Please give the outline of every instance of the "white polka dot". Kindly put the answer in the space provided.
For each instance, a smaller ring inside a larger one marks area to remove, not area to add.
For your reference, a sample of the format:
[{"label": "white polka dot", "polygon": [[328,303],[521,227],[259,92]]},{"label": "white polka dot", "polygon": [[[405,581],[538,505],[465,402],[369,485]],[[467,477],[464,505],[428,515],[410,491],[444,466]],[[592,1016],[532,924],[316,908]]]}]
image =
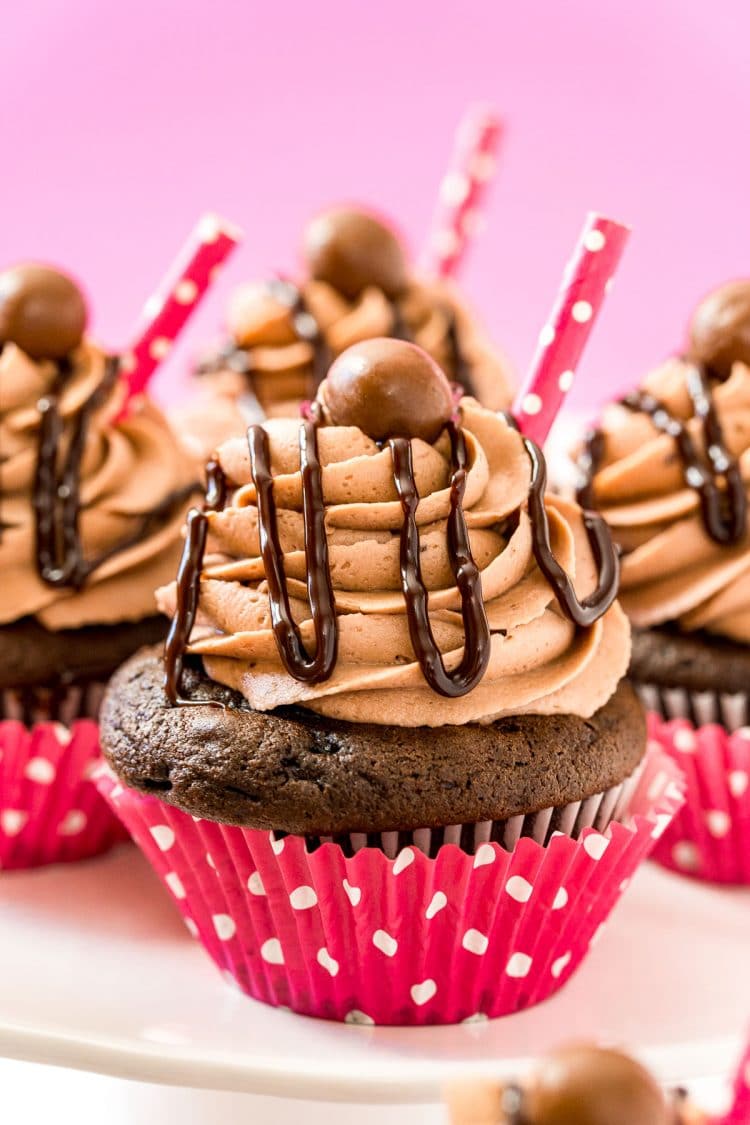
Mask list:
[{"label": "white polka dot", "polygon": [[533,889],[532,884],[522,876],[514,875],[508,879],[505,886],[505,890],[511,898],[520,903],[526,903],[531,896]]},{"label": "white polka dot", "polygon": [[198,237],[203,243],[210,244],[218,240],[221,230],[220,223],[215,215],[206,215],[200,221],[198,227]]},{"label": "white polka dot", "polygon": [[326,948],[324,947],[318,950],[317,957],[318,964],[332,976],[330,977],[334,977],[338,974],[340,967],[339,962],[334,959]]},{"label": "white polka dot", "polygon": [[542,408],[543,404],[541,397],[537,394],[532,392],[525,395],[522,401],[521,406],[522,411],[528,415],[535,415],[539,414]]},{"label": "white polka dot", "polygon": [[284,964],[284,956],[281,944],[278,938],[269,938],[261,947],[260,953],[263,960],[270,964],[274,964],[279,965]]},{"label": "white polka dot", "polygon": [[506,966],[505,973],[512,978],[523,978],[527,976],[531,968],[532,963],[532,959],[529,955],[519,952],[512,954]]},{"label": "white polka dot", "polygon": [[436,982],[432,979],[427,979],[412,986],[410,992],[413,1002],[418,1006],[422,1006],[430,1001],[437,994],[437,987]]},{"label": "white polka dot", "polygon": [[731,820],[729,814],[722,810],[710,810],[705,813],[705,823],[710,834],[715,838],[720,839],[726,837],[730,831],[731,827]]},{"label": "white polka dot", "polygon": [[266,892],[259,872],[255,871],[248,878],[247,886],[250,893],[256,896],[265,896]]},{"label": "white polka dot", "polygon": [[46,785],[50,784],[54,781],[56,774],[55,768],[49,760],[41,757],[36,757],[29,760],[26,765],[24,772],[26,778],[36,783]]},{"label": "white polka dot", "polygon": [[228,914],[220,913],[212,916],[212,921],[216,934],[221,941],[229,941],[236,935],[236,925],[233,919]]},{"label": "white polka dot", "polygon": [[294,889],[289,895],[290,903],[293,909],[298,910],[303,910],[310,909],[317,905],[318,899],[316,892],[311,886],[303,885]]},{"label": "white polka dot", "polygon": [[425,917],[429,920],[433,919],[447,904],[447,896],[441,891],[434,892],[434,894],[425,912]]},{"label": "white polka dot", "polygon": [[175,842],[175,835],[173,829],[166,825],[157,825],[151,827],[149,831],[159,849],[164,852],[172,848]]},{"label": "white polka dot", "polygon": [[492,845],[487,843],[483,843],[478,847],[474,857],[473,866],[475,869],[495,862],[496,858],[496,852]]},{"label": "white polka dot", "polygon": [[384,930],[378,928],[373,935],[372,942],[375,947],[386,956],[390,958],[394,956],[398,949],[398,941]]},{"label": "white polka dot", "polygon": [[271,847],[275,855],[279,855],[283,852],[285,844],[285,838],[276,839],[272,832],[270,836]]},{"label": "white polka dot", "polygon": [[750,777],[747,772],[740,770],[732,770],[728,776],[728,782],[729,790],[733,797],[740,798],[746,791],[750,782]]},{"label": "white polka dot", "polygon": [[457,232],[451,229],[445,228],[435,232],[432,238],[433,247],[438,254],[444,257],[449,257],[453,255],[460,249],[461,241]]},{"label": "white polka dot", "polygon": [[73,733],[70,728],[59,722],[54,722],[53,727],[56,740],[61,746],[65,746],[69,744],[72,738]]},{"label": "white polka dot", "polygon": [[574,303],[571,310],[571,315],[574,320],[579,323],[585,323],[589,321],[593,314],[593,306],[587,301],[581,300]]},{"label": "white polka dot", "polygon": [[375,1026],[375,1021],[365,1013],[356,1009],[352,1009],[345,1015],[344,1022],[347,1024],[361,1026]]},{"label": "white polka dot", "polygon": [[120,371],[124,374],[130,374],[136,369],[137,361],[135,354],[132,352],[125,352],[120,356],[119,365]]},{"label": "white polka dot", "polygon": [[477,1023],[482,1023],[487,1022],[489,1017],[484,1012],[477,1012],[461,1020],[461,1023],[465,1025],[469,1025]]},{"label": "white polka dot", "polygon": [[694,731],[687,728],[682,728],[675,731],[672,737],[672,743],[674,748],[684,753],[694,753],[697,748],[697,740]]},{"label": "white polka dot", "polygon": [[672,815],[668,813],[657,813],[655,819],[655,823],[651,833],[653,839],[659,839],[669,826],[672,820]]},{"label": "white polka dot", "polygon": [[14,837],[20,834],[23,830],[29,819],[29,815],[27,811],[12,809],[3,809],[0,813],[0,830],[7,836]]},{"label": "white polka dot", "polygon": [[191,278],[183,278],[176,286],[174,292],[175,299],[181,304],[186,305],[194,303],[198,295],[198,286]]},{"label": "white polka dot", "polygon": [[543,347],[549,346],[555,340],[555,330],[553,326],[547,323],[541,330],[539,336],[539,345]]},{"label": "white polka dot", "polygon": [[77,809],[73,809],[68,811],[58,828],[58,834],[64,836],[72,836],[79,835],[85,828],[87,824],[87,815],[81,810]]},{"label": "white polka dot", "polygon": [[462,939],[462,947],[467,951],[480,956],[486,953],[489,943],[488,937],[484,934],[476,929],[471,928],[465,932]]},{"label": "white polka dot", "polygon": [[696,845],[689,841],[680,841],[673,846],[671,853],[674,863],[681,869],[690,871],[698,869],[700,865],[700,855],[699,850]]},{"label": "white polka dot", "polygon": [[151,343],[149,347],[149,353],[152,358],[158,360],[164,359],[171,349],[171,341],[164,337],[156,337]]},{"label": "white polka dot", "polygon": [[350,885],[346,878],[343,882],[343,887],[348,898],[352,906],[355,907],[360,903],[362,896],[361,888]]},{"label": "white polka dot", "polygon": [[185,925],[192,937],[198,938],[199,934],[198,928],[196,924],[192,918],[186,917],[184,920]]},{"label": "white polka dot", "polygon": [[471,162],[470,169],[470,174],[475,181],[482,183],[489,181],[495,173],[497,162],[495,156],[490,153],[477,153]]},{"label": "white polka dot", "polygon": [[440,197],[447,204],[454,206],[460,204],[467,198],[471,191],[472,186],[471,182],[467,176],[458,172],[451,172],[444,177],[440,189]]},{"label": "white polka dot", "polygon": [[182,882],[178,874],[174,872],[170,872],[164,876],[164,880],[169,889],[176,898],[183,899],[187,896]]},{"label": "white polka dot", "polygon": [[554,978],[559,978],[571,960],[572,955],[570,951],[568,951],[553,962],[551,966],[551,973]]},{"label": "white polka dot", "polygon": [[584,849],[589,856],[595,860],[599,860],[603,856],[609,845],[609,839],[598,833],[591,833],[584,838],[583,845]]},{"label": "white polka dot", "polygon": [[568,392],[571,388],[574,382],[575,376],[575,371],[568,369],[561,373],[558,379],[558,385],[561,391]]},{"label": "white polka dot", "polygon": [[598,252],[604,247],[606,240],[604,233],[600,230],[596,229],[592,229],[586,234],[584,241],[584,245],[586,249],[592,252]]},{"label": "white polka dot", "polygon": [[567,905],[569,898],[567,890],[563,887],[558,889],[558,890],[553,901],[552,908],[554,910],[562,909]]},{"label": "white polka dot", "polygon": [[211,854],[207,852],[205,855],[206,864],[216,872],[216,864]]},{"label": "white polka dot", "polygon": [[397,876],[414,862],[415,856],[414,852],[411,848],[406,847],[399,853],[394,862],[393,867],[393,875]]}]

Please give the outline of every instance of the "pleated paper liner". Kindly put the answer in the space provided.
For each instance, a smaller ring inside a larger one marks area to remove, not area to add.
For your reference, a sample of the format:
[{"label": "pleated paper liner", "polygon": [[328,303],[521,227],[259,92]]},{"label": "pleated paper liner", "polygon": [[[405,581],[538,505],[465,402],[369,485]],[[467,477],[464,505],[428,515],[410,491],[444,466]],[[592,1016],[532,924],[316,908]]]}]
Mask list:
[{"label": "pleated paper liner", "polygon": [[54,689],[28,688],[0,692],[0,870],[20,869],[58,862],[72,862],[99,854],[128,836],[99,793],[90,776],[100,761],[99,727],[93,716],[97,714],[105,685],[91,683]]},{"label": "pleated paper liner", "polygon": [[656,846],[652,857],[664,866],[685,875],[716,883],[750,885],[750,728],[743,725],[732,731],[712,722],[697,726],[685,718],[665,718],[652,712],[649,716],[649,736],[653,746],[670,755],[685,777],[686,801]]},{"label": "pleated paper liner", "polygon": [[558,990],[579,966],[636,869],[674,816],[683,799],[679,772],[669,757],[652,749],[621,821],[610,823],[604,832],[585,827],[577,840],[557,831],[545,846],[523,835],[507,850],[496,842],[479,842],[472,854],[447,842],[430,858],[414,840],[391,857],[380,847],[364,846],[348,857],[336,843],[324,843],[311,850],[304,838],[226,826],[189,816],[152,797],[125,788],[104,768],[96,781],[164,882],[187,924],[228,979],[257,1000],[312,1016],[355,1023],[404,1025],[441,1024],[501,1016],[536,1004]]}]

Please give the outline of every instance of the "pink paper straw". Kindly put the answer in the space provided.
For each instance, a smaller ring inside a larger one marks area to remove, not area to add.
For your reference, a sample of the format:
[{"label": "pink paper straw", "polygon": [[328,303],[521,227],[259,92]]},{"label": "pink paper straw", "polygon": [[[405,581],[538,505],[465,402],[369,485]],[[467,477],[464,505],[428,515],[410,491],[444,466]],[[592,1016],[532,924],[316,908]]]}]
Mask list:
[{"label": "pink paper straw", "polygon": [[478,232],[481,222],[479,209],[489,183],[495,172],[497,151],[502,133],[501,123],[495,111],[480,105],[469,110],[458,129],[451,167],[441,183],[438,203],[423,263],[424,271],[430,275],[443,278],[454,276],[466,252],[469,242]]},{"label": "pink paper straw", "polygon": [[513,412],[522,433],[542,446],[573,382],[578,362],[600,310],[630,233],[628,227],[592,212],[588,216],[573,255],[564,273],[563,280],[550,317],[540,333],[537,349],[527,378],[517,397]]},{"label": "pink paper straw", "polygon": [[156,369],[169,352],[175,340],[215,279],[219,269],[242,239],[242,231],[217,215],[207,214],[200,219],[158,290],[146,303],[141,324],[131,348],[121,356],[121,371],[127,382],[129,399],[145,390]]},{"label": "pink paper straw", "polygon": [[732,1105],[727,1114],[718,1120],[717,1125],[750,1125],[750,1042],[749,1040],[736,1071],[733,1084]]}]

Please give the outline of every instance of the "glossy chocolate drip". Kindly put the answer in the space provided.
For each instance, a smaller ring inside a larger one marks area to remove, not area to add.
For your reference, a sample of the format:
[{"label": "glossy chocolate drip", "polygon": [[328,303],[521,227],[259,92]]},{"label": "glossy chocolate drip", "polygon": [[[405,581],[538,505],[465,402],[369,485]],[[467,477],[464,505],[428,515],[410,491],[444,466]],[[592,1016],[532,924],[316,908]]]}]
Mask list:
[{"label": "glossy chocolate drip", "polygon": [[465,490],[467,458],[465,439],[462,430],[451,421],[448,427],[451,445],[450,513],[447,526],[449,559],[461,600],[465,642],[461,662],[451,673],[447,672],[431,628],[428,610],[428,594],[422,578],[420,558],[420,541],[416,515],[419,499],[414,473],[411,440],[399,437],[389,439],[394,471],[394,480],[404,513],[400,544],[400,564],[402,584],[412,645],[425,678],[432,689],[445,697],[458,697],[468,693],[479,683],[489,663],[491,639],[481,588],[481,576],[472,556],[462,502]]},{"label": "glossy chocolate drip", "polygon": [[[698,448],[685,424],[673,415],[659,399],[647,392],[636,391],[619,400],[629,411],[647,414],[657,430],[673,438],[683,467],[683,478],[686,485],[698,493],[704,527],[711,538],[723,545],[734,545],[745,536],[747,524],[747,498],[739,464],[726,447],[722,427],[714,404],[709,373],[699,366],[690,366],[687,375],[687,386],[693,403],[694,415],[702,424],[703,441],[710,468],[704,465]],[[579,463],[585,481],[577,494],[583,507],[595,507],[594,479],[604,457],[604,437],[600,430],[588,433]],[[726,489],[720,488],[719,481],[723,477]]]},{"label": "glossy chocolate drip", "polygon": [[299,339],[310,344],[313,350],[312,375],[308,396],[313,399],[325,377],[332,360],[331,352],[323,332],[308,305],[301,288],[285,278],[272,282],[272,290],[279,299],[290,307],[293,330]]},{"label": "glossy chocolate drip", "polygon": [[260,546],[268,589],[272,626],[279,654],[289,674],[301,682],[317,683],[329,678],[335,666],[337,654],[338,632],[333,589],[329,566],[321,469],[317,446],[318,420],[316,416],[300,423],[300,457],[308,596],[317,646],[313,657],[307,652],[292,616],[278,531],[268,437],[262,426],[251,426],[248,430],[251,471],[256,490]]},{"label": "glossy chocolate drip", "polygon": [[619,557],[606,522],[596,513],[586,510],[582,513],[584,525],[594,556],[598,574],[597,588],[581,602],[576,594],[572,582],[553,554],[550,540],[549,523],[544,502],[547,478],[546,462],[539,446],[528,438],[523,438],[524,444],[531,463],[532,471],[528,502],[532,533],[532,548],[537,564],[551,586],[562,610],[578,627],[589,627],[607,611],[616,599],[619,585]]},{"label": "glossy chocolate drip", "polygon": [[227,490],[226,477],[218,462],[212,459],[206,464],[206,493],[202,509],[194,508],[187,515],[186,536],[177,576],[177,605],[165,645],[165,675],[164,684],[166,697],[170,705],[199,703],[204,701],[187,700],[181,697],[180,690],[185,653],[196,619],[200,589],[200,580],[206,544],[208,527],[208,512],[222,510],[226,502]]}]

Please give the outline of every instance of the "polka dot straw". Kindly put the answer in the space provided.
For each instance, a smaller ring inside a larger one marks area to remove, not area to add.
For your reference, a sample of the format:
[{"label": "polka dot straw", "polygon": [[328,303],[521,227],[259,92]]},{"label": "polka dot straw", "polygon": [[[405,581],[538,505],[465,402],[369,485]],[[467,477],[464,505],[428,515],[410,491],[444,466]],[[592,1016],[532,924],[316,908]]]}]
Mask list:
[{"label": "polka dot straw", "polygon": [[149,299],[144,307],[143,320],[131,348],[121,356],[121,370],[128,383],[128,399],[143,392],[161,361],[167,356],[176,338],[214,280],[220,268],[242,238],[240,230],[216,215],[208,214],[201,217],[157,293]]},{"label": "polka dot straw", "polygon": [[458,129],[452,165],[441,184],[437,206],[423,264],[424,271],[430,275],[445,278],[455,275],[469,243],[480,231],[482,219],[479,209],[488,185],[495,173],[497,151],[502,133],[501,123],[493,110],[480,106],[469,109]]},{"label": "polka dot straw", "polygon": [[521,431],[539,444],[543,444],[568,392],[572,386],[577,366],[618,264],[630,233],[628,227],[594,213],[589,213],[581,236],[563,277],[562,284],[549,319],[540,332],[537,348],[527,379],[517,398],[513,412]]}]

